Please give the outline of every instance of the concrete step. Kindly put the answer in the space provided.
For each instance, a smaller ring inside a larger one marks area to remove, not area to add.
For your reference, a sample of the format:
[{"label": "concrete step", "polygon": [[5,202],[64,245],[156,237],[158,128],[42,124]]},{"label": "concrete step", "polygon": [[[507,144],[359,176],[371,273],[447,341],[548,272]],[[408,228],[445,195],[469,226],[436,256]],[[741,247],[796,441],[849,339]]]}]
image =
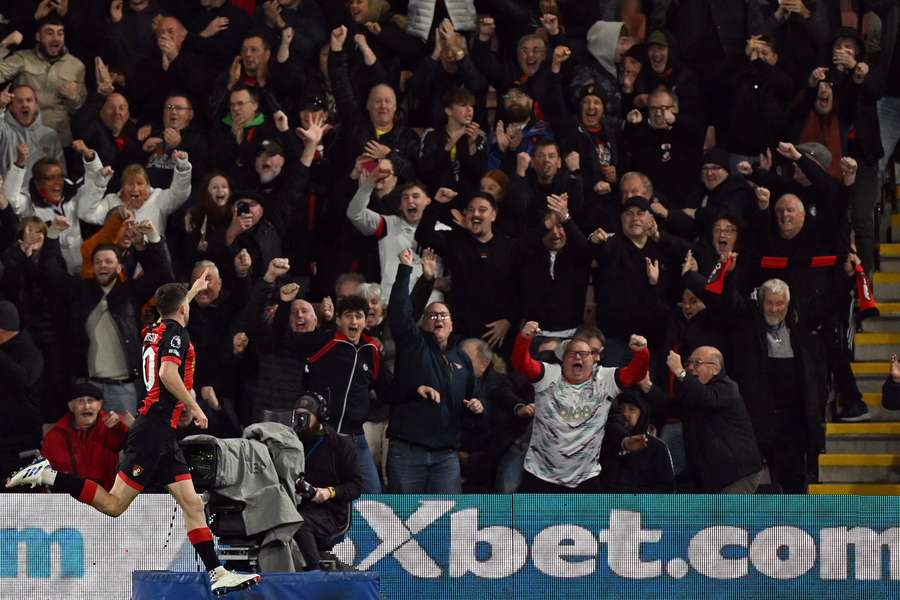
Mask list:
[{"label": "concrete step", "polygon": [[[900,272],[900,243],[881,243],[879,247],[880,261],[881,259],[879,271],[884,272],[895,273]],[[894,229],[896,233],[894,237],[900,234],[900,229]]]},{"label": "concrete step", "polygon": [[857,495],[880,496],[895,496],[900,495],[900,485],[887,483],[880,484],[876,483],[827,483],[825,484],[811,484],[808,488],[808,493],[812,495]]},{"label": "concrete step", "polygon": [[898,352],[900,348],[900,333],[857,333],[854,338],[855,350],[854,358],[858,361],[883,361],[890,358],[890,354]]},{"label": "concrete step", "polygon": [[826,423],[826,453],[831,454],[900,454],[900,422],[871,422],[867,423]]},{"label": "concrete step", "polygon": [[821,454],[819,458],[819,483],[900,483],[900,454]]},{"label": "concrete step", "polygon": [[880,316],[877,318],[870,318],[863,321],[862,326],[864,332],[869,333],[888,333],[895,332],[900,333],[900,302],[885,302],[878,305]]},{"label": "concrete step", "polygon": [[896,272],[876,272],[873,276],[873,286],[876,300],[880,302],[900,301],[900,273]]},{"label": "concrete step", "polygon": [[889,410],[882,407],[881,402],[881,393],[880,392],[871,392],[863,393],[863,400],[868,407],[872,422],[895,422],[900,421],[900,410]]},{"label": "concrete step", "polygon": [[883,383],[889,372],[889,362],[877,361],[879,362],[855,362],[851,363],[851,368],[855,376],[860,391],[864,393],[880,393],[882,388]]}]

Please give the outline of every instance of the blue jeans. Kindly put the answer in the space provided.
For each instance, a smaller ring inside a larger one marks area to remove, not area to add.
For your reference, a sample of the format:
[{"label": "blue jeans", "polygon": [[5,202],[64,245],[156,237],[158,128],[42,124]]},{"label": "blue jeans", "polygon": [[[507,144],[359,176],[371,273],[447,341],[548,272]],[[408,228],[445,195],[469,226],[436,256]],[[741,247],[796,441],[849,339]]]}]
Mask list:
[{"label": "blue jeans", "polygon": [[390,439],[388,455],[388,481],[394,493],[460,494],[461,490],[461,483],[459,459],[456,450],[434,450],[395,439]]},{"label": "blue jeans", "polygon": [[382,492],[380,479],[371,451],[365,438],[364,434],[351,435],[355,447],[362,480],[362,493],[367,494],[379,494]]},{"label": "blue jeans", "polygon": [[887,169],[897,143],[900,138],[900,98],[886,96],[877,101],[877,112],[879,120],[881,138],[885,155],[879,162],[879,172],[883,177]]},{"label": "blue jeans", "polygon": [[676,477],[685,471],[687,467],[686,450],[683,435],[683,427],[681,422],[665,423],[659,437],[668,447],[673,463],[673,469]]},{"label": "blue jeans", "polygon": [[501,457],[497,466],[497,470],[495,482],[495,492],[503,494],[511,494],[516,492],[521,482],[523,474],[523,466],[527,447],[523,449],[518,442],[514,442]]},{"label": "blue jeans", "polygon": [[103,410],[108,411],[115,411],[120,414],[126,411],[136,416],[137,406],[137,391],[135,383],[115,384],[98,384],[94,383],[101,386],[103,394]]}]

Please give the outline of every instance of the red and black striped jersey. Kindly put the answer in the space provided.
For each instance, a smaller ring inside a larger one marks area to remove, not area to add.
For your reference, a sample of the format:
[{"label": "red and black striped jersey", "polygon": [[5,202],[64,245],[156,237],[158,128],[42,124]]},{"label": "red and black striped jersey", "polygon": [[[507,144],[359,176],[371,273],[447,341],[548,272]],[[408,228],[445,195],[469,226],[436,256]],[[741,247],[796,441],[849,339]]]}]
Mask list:
[{"label": "red and black striped jersey", "polygon": [[178,366],[179,372],[188,391],[192,391],[195,362],[195,351],[190,339],[188,330],[174,320],[166,319],[145,328],[143,334],[142,364],[143,378],[147,393],[142,405],[137,412],[142,415],[159,417],[167,421],[173,429],[177,427],[178,421],[185,407],[159,380],[159,370],[164,362],[173,362]]}]

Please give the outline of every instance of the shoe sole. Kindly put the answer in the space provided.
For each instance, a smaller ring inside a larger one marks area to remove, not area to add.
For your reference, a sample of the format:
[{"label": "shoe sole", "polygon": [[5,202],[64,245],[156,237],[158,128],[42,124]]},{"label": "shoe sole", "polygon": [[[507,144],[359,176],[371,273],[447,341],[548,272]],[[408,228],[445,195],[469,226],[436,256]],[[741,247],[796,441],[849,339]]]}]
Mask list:
[{"label": "shoe sole", "polygon": [[217,597],[225,595],[232,592],[244,590],[257,585],[261,580],[261,576],[257,575],[256,577],[247,580],[236,586],[225,588],[221,588],[212,590],[213,595]]},{"label": "shoe sole", "polygon": [[838,417],[836,420],[840,422],[848,422],[852,423],[861,422],[866,422],[871,421],[871,415],[867,413],[867,414],[857,416],[849,417]]}]

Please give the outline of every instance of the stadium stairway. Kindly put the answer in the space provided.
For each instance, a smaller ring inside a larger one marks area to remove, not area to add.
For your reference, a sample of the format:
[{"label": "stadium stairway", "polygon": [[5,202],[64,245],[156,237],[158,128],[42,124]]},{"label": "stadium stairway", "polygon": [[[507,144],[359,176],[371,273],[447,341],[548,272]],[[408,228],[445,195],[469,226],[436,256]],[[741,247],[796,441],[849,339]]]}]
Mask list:
[{"label": "stadium stairway", "polygon": [[891,235],[880,246],[880,267],[873,277],[874,294],[879,305],[880,317],[863,321],[861,332],[855,334],[855,350],[852,368],[871,416],[871,421],[858,423],[827,423],[826,428],[826,452],[819,457],[819,483],[808,486],[810,494],[900,495],[900,410],[886,410],[881,405],[881,388],[889,369],[889,356],[900,351],[900,243],[888,243],[900,239],[900,214],[892,214],[890,222]]}]

